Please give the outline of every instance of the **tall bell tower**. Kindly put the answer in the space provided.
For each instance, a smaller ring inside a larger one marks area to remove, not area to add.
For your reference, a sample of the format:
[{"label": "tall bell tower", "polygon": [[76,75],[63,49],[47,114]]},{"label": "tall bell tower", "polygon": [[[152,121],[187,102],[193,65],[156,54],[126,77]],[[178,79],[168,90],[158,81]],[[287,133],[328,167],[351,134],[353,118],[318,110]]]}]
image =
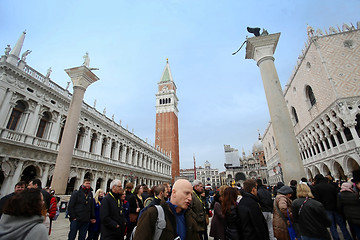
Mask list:
[{"label": "tall bell tower", "polygon": [[172,182],[175,182],[175,177],[180,175],[179,156],[179,148],[178,125],[178,99],[176,95],[176,89],[177,89],[172,77],[168,61],[168,58],[162,76],[158,84],[158,91],[156,95],[156,119],[155,142],[155,146],[160,148],[171,154],[172,164]]}]

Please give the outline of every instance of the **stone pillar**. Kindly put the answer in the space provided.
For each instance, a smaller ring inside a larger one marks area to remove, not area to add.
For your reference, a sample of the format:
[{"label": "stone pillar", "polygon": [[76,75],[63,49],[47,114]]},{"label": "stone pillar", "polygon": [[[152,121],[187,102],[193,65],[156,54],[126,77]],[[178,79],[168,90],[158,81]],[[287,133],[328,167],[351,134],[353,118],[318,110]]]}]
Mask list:
[{"label": "stone pillar", "polygon": [[23,164],[24,166],[24,161],[22,160],[17,160],[17,164],[16,169],[12,178],[12,183],[10,184],[10,188],[12,185],[14,188],[16,184],[19,180],[20,176],[22,172]]},{"label": "stone pillar", "polygon": [[349,128],[350,130],[355,143],[356,147],[360,147],[360,139],[357,133],[354,125],[353,125],[349,126]]},{"label": "stone pillar", "polygon": [[127,146],[123,144],[123,148],[121,156],[123,156],[121,158],[121,162],[124,163],[126,163],[127,150]]},{"label": "stone pillar", "polygon": [[62,139],[59,149],[58,155],[56,161],[52,183],[53,188],[55,189],[56,193],[60,195],[65,193],[70,171],[70,167],[74,148],[81,109],[84,95],[87,87],[91,84],[99,79],[89,68],[83,65],[83,66],[73,68],[64,70],[70,77],[73,83],[73,93],[71,102],[69,108]]},{"label": "stone pillar", "polygon": [[6,127],[5,122],[8,116],[9,108],[12,105],[8,105],[8,103],[10,103],[11,98],[13,94],[13,92],[9,90],[6,90],[5,96],[4,99],[0,104],[1,104],[0,111],[0,126],[2,126]]},{"label": "stone pillar", "polygon": [[119,142],[115,141],[115,146],[113,150],[112,159],[118,161],[119,155]]},{"label": "stone pillar", "polygon": [[273,56],[281,33],[276,33],[270,35],[255,37],[247,39],[246,54],[246,59],[252,59],[256,61],[261,73],[273,128],[275,139],[277,143],[279,156],[282,166],[284,182],[287,184],[293,179],[298,181],[305,176],[304,166],[301,160],[296,138],[294,132],[292,123],[288,109],[285,101],[284,96],[276,70]]},{"label": "stone pillar", "polygon": [[105,143],[105,146],[104,157],[109,158],[110,158],[111,149],[112,145],[111,139],[109,138],[108,137]]},{"label": "stone pillar", "polygon": [[346,137],[344,133],[344,128],[339,128],[339,131],[341,135],[343,141],[346,149],[349,149],[348,143],[346,139]]},{"label": "stone pillar", "polygon": [[94,195],[97,189],[96,188],[96,184],[98,177],[98,173],[96,170],[94,178],[91,185],[92,185],[92,188],[94,192],[93,193]]},{"label": "stone pillar", "polygon": [[93,153],[97,155],[101,155],[102,145],[102,143],[103,139],[101,134],[97,134],[97,138],[95,142],[94,143],[94,149]]},{"label": "stone pillar", "polygon": [[28,124],[29,124],[26,128],[25,134],[26,133],[32,136],[36,134],[36,127],[38,126],[40,117],[39,118],[40,109],[41,105],[38,103],[36,103],[36,106],[34,112],[30,113],[29,119],[28,120]]},{"label": "stone pillar", "polygon": [[54,113],[54,118],[56,118],[55,123],[53,125],[52,129],[50,133],[50,137],[49,140],[53,142],[56,142],[57,143],[58,138],[60,130],[61,116],[60,114],[56,114],[56,116]]},{"label": "stone pillar", "polygon": [[81,173],[79,178],[78,176],[74,186],[74,190],[78,190],[82,184],[85,176],[85,171],[84,169],[80,169]]},{"label": "stone pillar", "polygon": [[50,165],[46,164],[45,163],[44,170],[42,176],[41,183],[42,181],[42,186],[45,187],[46,187],[47,182],[49,173],[49,169]]},{"label": "stone pillar", "polygon": [[90,148],[91,136],[92,133],[89,127],[87,127],[85,128],[84,137],[84,142],[81,148],[81,150],[88,152],[90,152]]}]

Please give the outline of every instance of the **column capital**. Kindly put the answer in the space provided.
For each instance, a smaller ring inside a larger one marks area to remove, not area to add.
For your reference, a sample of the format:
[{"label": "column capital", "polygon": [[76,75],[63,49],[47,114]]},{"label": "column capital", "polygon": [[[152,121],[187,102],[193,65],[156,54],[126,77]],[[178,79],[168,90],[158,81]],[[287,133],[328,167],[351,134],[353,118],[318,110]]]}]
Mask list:
[{"label": "column capital", "polygon": [[267,57],[272,57],[275,51],[280,35],[280,33],[274,33],[276,34],[272,34],[263,36],[248,38],[247,41],[246,50],[246,54],[245,59],[252,59],[256,61],[257,62],[261,60],[262,58]]},{"label": "column capital", "polygon": [[65,72],[68,74],[72,81],[74,87],[78,87],[86,89],[89,85],[100,79],[87,67],[85,66],[79,66],[81,67],[77,67],[66,69],[65,68]]}]

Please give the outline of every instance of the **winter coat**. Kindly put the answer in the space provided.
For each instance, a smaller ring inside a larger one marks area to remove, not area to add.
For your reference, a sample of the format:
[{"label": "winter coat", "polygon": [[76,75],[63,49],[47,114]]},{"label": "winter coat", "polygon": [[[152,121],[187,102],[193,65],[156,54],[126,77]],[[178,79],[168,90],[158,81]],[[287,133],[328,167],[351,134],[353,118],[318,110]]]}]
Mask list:
[{"label": "winter coat", "polygon": [[[305,202],[306,198],[299,198],[294,200],[292,204],[292,210],[294,221],[299,228],[301,235],[312,238],[331,239],[327,227],[330,227],[331,223],[330,218],[329,220],[324,207],[321,203],[316,200],[310,198]],[[301,208],[302,203],[303,207]]]},{"label": "winter coat", "polygon": [[100,232],[101,221],[100,218],[100,213],[101,203],[102,199],[100,197],[99,200],[101,202],[97,203],[95,201],[95,197],[94,199],[95,216],[96,222],[94,223],[90,223],[89,227],[89,231],[96,232]]},{"label": "winter coat", "polygon": [[267,227],[267,223],[262,213],[258,198],[254,195],[250,193],[244,193],[243,197],[238,205],[238,213],[241,220],[241,229],[242,239],[251,240],[269,240],[269,232]]},{"label": "winter coat", "polygon": [[225,239],[224,232],[224,216],[222,213],[222,208],[220,203],[219,202],[215,202],[214,207],[214,214],[211,221],[210,236],[215,238],[217,239],[221,239],[221,240]]},{"label": "winter coat", "polygon": [[71,196],[69,203],[68,208],[69,219],[71,220],[76,219],[77,221],[84,222],[89,222],[91,218],[92,219],[95,219],[95,213],[93,197],[91,190],[89,191],[87,195],[85,193],[82,188],[81,186],[78,191],[74,191]]},{"label": "winter coat", "polygon": [[338,194],[338,209],[339,211],[350,223],[360,225],[360,199],[358,194],[356,193],[351,192],[347,191],[343,191]]},{"label": "winter coat", "polygon": [[30,217],[14,216],[3,214],[0,220],[0,240],[16,239],[31,240],[48,240],[48,230],[43,223],[44,219],[42,216],[35,215]]},{"label": "winter coat", "polygon": [[[158,211],[157,211],[156,207],[151,207],[146,211],[144,212],[138,222],[134,238],[134,240],[147,240],[152,239],[155,232],[155,228],[158,215]],[[160,240],[170,240],[175,239],[178,235],[176,229],[176,217],[170,207],[168,203],[163,200],[160,205],[163,207],[165,217],[166,225],[165,229],[161,233]],[[199,236],[196,230],[196,223],[190,214],[189,210],[185,210],[186,234],[186,240],[200,240]]]},{"label": "winter coat", "polygon": [[[106,240],[117,239],[124,235],[126,223],[125,215],[123,211],[123,204],[120,200],[118,195],[110,192],[103,199],[101,203],[100,213],[101,229],[101,240]],[[119,225],[119,227],[116,226]]]},{"label": "winter coat", "polygon": [[204,231],[207,229],[206,220],[206,209],[204,204],[204,200],[202,200],[200,196],[194,191],[193,191],[192,195],[192,199],[191,203],[189,207],[190,213],[191,215],[197,223],[197,232]]},{"label": "winter coat", "polygon": [[273,210],[273,202],[271,192],[267,190],[265,186],[259,186],[257,190],[258,200],[259,198],[259,203],[261,207],[261,211],[264,212],[272,212]]},{"label": "winter coat", "polygon": [[289,198],[282,194],[278,193],[276,197],[274,202],[273,219],[273,224],[274,236],[279,240],[290,240],[290,237],[287,228],[287,224],[281,216],[279,212],[276,207],[276,204],[279,208],[279,209],[285,218],[287,219],[287,210],[288,210],[291,221],[293,222],[291,206],[292,202]]},{"label": "winter coat", "polygon": [[317,200],[322,203],[326,210],[332,211],[336,211],[337,209],[337,195],[338,191],[336,187],[332,184],[329,183],[325,181],[320,181],[322,182],[318,183],[314,186],[314,190],[313,194],[316,200]]},{"label": "winter coat", "polygon": [[225,217],[225,224],[224,228],[225,230],[224,232],[225,236],[225,240],[241,240],[241,224],[240,219],[238,214],[238,210],[236,205],[232,205],[234,206],[231,206],[229,211],[226,212]]},{"label": "winter coat", "polygon": [[12,193],[11,193],[5,196],[0,199],[0,217],[1,217],[3,210],[4,207],[8,200],[15,195],[15,192],[14,192]]}]

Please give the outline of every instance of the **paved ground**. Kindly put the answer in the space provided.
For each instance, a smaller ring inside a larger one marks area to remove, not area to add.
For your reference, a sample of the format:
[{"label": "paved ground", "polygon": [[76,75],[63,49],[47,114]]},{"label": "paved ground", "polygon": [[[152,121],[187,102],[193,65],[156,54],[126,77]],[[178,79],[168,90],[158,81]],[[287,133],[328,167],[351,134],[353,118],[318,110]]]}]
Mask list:
[{"label": "paved ground", "polygon": [[[57,220],[53,222],[52,232],[50,236],[49,235],[49,240],[66,240],[68,236],[69,228],[70,221],[66,218],[65,217],[65,213],[60,213],[60,214]],[[210,237],[209,240],[210,240],[214,239]],[[209,225],[210,227],[210,224]],[[209,233],[209,230],[208,231]]]}]

